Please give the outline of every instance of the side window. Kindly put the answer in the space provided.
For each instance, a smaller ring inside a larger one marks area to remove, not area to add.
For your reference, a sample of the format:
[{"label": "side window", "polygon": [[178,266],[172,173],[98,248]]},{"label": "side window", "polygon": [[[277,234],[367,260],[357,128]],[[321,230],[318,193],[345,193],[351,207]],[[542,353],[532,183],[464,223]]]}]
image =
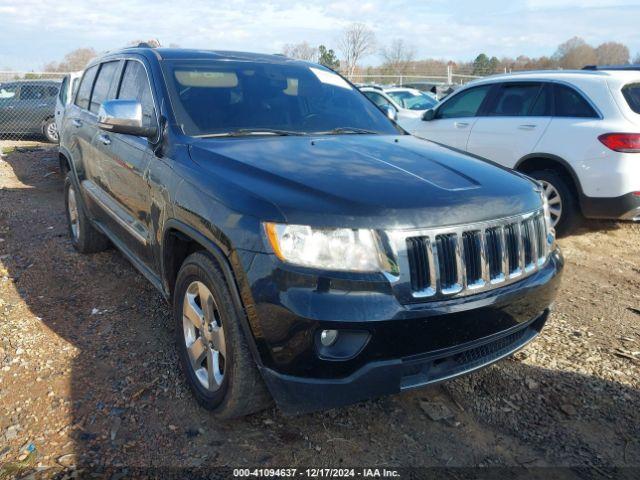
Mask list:
[{"label": "side window", "polygon": [[20,92],[20,100],[29,101],[34,101],[43,99],[48,96],[45,87],[40,85],[23,85]]},{"label": "side window", "polygon": [[18,85],[14,84],[0,84],[0,99],[12,99],[17,96],[18,89]]},{"label": "side window", "polygon": [[500,88],[495,98],[491,103],[493,104],[488,114],[492,116],[528,116],[541,90],[541,84],[536,82],[530,82],[526,83],[504,83]]},{"label": "side window", "polygon": [[626,101],[633,112],[640,114],[640,83],[635,83],[626,85],[622,89],[622,93]]},{"label": "side window", "polygon": [[60,101],[62,105],[66,105],[67,101],[67,94],[68,90],[69,76],[65,76],[60,87],[59,94],[58,96]]},{"label": "side window", "polygon": [[98,68],[99,66],[95,65],[86,70],[83,76],[79,87],[78,92],[76,99],[75,104],[79,107],[86,110],[89,108],[89,102],[93,85]]},{"label": "side window", "polygon": [[570,117],[589,118],[598,117],[598,115],[581,94],[572,88],[562,85],[555,84],[555,116],[560,117]]},{"label": "side window", "polygon": [[380,94],[375,92],[368,91],[364,92],[363,93],[379,107],[390,106],[391,104],[387,99]]},{"label": "side window", "polygon": [[155,110],[149,81],[144,67],[140,62],[129,60],[126,63],[124,72],[118,95],[118,99],[129,100],[137,100],[142,104],[143,122],[143,126],[148,127],[153,127],[156,123]]},{"label": "side window", "polygon": [[534,103],[529,114],[531,116],[551,116],[553,109],[553,86],[547,83],[543,83],[542,87],[539,93],[537,98]]},{"label": "side window", "polygon": [[119,60],[102,64],[96,80],[91,98],[90,106],[89,110],[94,113],[98,112],[100,106],[104,101],[109,100],[109,93],[119,65]]},{"label": "side window", "polygon": [[481,85],[483,86],[474,87],[453,96],[439,107],[434,118],[439,119],[456,118],[471,117],[476,116],[489,91],[494,85]]}]

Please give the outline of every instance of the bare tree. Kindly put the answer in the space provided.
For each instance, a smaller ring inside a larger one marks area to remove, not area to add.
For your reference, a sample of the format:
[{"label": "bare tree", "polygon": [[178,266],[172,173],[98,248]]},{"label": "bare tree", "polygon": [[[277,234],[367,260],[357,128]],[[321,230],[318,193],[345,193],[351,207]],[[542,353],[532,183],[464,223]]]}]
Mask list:
[{"label": "bare tree", "polygon": [[603,43],[595,49],[598,65],[616,65],[627,64],[629,63],[630,53],[628,47],[620,43],[611,41]]},{"label": "bare tree", "polygon": [[137,46],[141,44],[145,44],[152,48],[157,48],[161,47],[161,42],[157,39],[151,39],[147,40],[133,40],[127,43],[127,46],[132,47],[133,47]]},{"label": "bare tree", "polygon": [[640,53],[637,53],[635,57],[634,58],[633,63],[636,64],[640,64]]},{"label": "bare tree", "polygon": [[395,73],[405,74],[413,60],[415,50],[414,46],[406,45],[402,39],[394,39],[389,45],[381,48],[380,52],[384,60],[383,66]]},{"label": "bare tree", "polygon": [[364,56],[374,52],[375,46],[375,34],[367,25],[360,23],[353,23],[345,29],[339,43],[339,48],[342,53],[347,76],[352,78],[358,63]]},{"label": "bare tree", "polygon": [[584,39],[576,36],[559,45],[554,56],[558,61],[560,66],[564,68],[575,69],[581,68],[586,65],[597,64],[597,57],[595,49],[586,43]]},{"label": "bare tree", "polygon": [[61,62],[50,62],[44,66],[44,71],[49,72],[68,72],[72,71],[83,70],[89,61],[90,61],[97,56],[97,52],[92,48],[79,48],[67,53]]},{"label": "bare tree", "polygon": [[316,62],[318,58],[319,53],[317,48],[313,47],[305,41],[304,42],[293,44],[285,44],[283,47],[283,54],[288,57],[297,59],[302,60]]}]

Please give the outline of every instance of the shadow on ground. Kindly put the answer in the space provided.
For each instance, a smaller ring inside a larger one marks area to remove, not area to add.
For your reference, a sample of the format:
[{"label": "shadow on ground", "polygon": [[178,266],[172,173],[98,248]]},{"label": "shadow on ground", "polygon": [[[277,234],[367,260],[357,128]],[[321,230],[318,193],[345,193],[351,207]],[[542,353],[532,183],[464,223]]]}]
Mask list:
[{"label": "shadow on ground", "polygon": [[[238,421],[218,422],[194,402],[179,373],[168,306],[139,273],[115,250],[85,257],[76,253],[68,240],[62,200],[62,183],[54,150],[5,155],[0,198],[0,266],[5,267],[7,280],[1,285],[4,302],[14,306],[3,320],[11,323],[17,341],[29,344],[28,368],[9,371],[0,387],[7,394],[0,398],[0,417],[7,417],[2,429],[17,423],[21,428],[4,460],[14,457],[24,442],[35,442],[43,465],[192,467],[197,466],[451,466],[640,465],[640,391],[615,382],[509,359],[485,371],[436,387],[358,404],[352,407],[291,418],[282,416],[275,408]],[[451,412],[451,418],[434,422],[424,413],[424,402],[439,402]],[[7,355],[11,361],[13,351],[5,349]]]}]

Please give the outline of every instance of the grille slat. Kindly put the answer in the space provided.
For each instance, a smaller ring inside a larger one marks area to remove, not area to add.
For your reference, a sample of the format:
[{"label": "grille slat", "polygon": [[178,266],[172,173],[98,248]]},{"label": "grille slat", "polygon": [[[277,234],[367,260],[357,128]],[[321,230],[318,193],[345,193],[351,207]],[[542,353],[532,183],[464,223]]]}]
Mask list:
[{"label": "grille slat", "polygon": [[454,227],[414,236],[405,236],[405,244],[411,289],[415,298],[439,295],[456,295],[466,290],[481,291],[491,286],[498,287],[536,270],[543,264],[547,257],[546,223],[540,211],[520,217],[491,222],[481,227]]},{"label": "grille slat", "polygon": [[480,250],[480,231],[473,231],[471,232],[464,232],[462,236],[464,248],[464,261],[466,269],[466,275],[467,285],[472,285],[482,281],[482,258]]},{"label": "grille slat", "polygon": [[456,244],[457,240],[455,234],[451,234],[447,235],[438,235],[436,238],[436,245],[438,253],[439,267],[439,272],[441,287],[444,290],[455,287],[458,279],[458,275],[456,253]]}]

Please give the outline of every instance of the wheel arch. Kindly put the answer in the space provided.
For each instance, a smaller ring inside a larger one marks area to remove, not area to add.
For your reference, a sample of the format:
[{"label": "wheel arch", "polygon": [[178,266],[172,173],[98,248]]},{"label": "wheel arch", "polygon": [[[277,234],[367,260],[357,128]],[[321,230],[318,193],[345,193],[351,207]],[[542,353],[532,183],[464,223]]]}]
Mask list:
[{"label": "wheel arch", "polygon": [[72,158],[69,152],[63,147],[59,145],[59,151],[58,155],[60,172],[63,177],[69,172],[72,172],[73,176],[77,178],[76,173],[77,173],[73,165]]},{"label": "wheel arch", "polygon": [[223,248],[194,228],[176,219],[170,219],[165,222],[162,238],[161,251],[161,274],[163,287],[166,291],[168,298],[174,301],[175,282],[181,265],[190,254],[200,250],[211,254],[223,273],[228,286],[236,309],[241,319],[241,326],[246,338],[253,357],[259,367],[263,364],[256,345],[249,318],[250,312],[245,306],[241,293],[242,289],[238,283],[238,277],[227,254]]},{"label": "wheel arch", "polygon": [[580,205],[582,204],[582,198],[584,194],[578,177],[574,170],[568,162],[562,158],[556,155],[545,153],[533,153],[523,157],[517,161],[513,169],[519,172],[527,174],[537,170],[553,170],[558,172],[568,179],[569,187],[573,190]]}]

